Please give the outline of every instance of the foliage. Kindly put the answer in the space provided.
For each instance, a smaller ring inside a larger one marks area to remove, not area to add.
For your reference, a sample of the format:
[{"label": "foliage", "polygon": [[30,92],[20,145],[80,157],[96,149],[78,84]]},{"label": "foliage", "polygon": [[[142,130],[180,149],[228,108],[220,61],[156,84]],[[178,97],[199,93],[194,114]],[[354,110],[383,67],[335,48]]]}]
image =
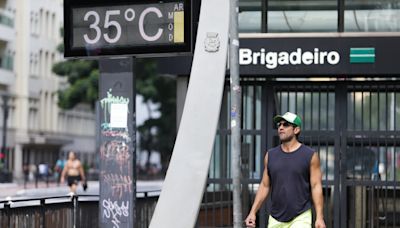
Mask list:
[{"label": "foliage", "polygon": [[[163,163],[167,162],[173,147],[176,131],[176,84],[174,78],[158,76],[156,70],[156,64],[150,59],[137,59],[135,67],[136,85],[137,93],[142,95],[150,113],[150,118],[143,123],[138,129],[141,135],[142,149],[147,150],[149,154],[153,151],[157,151],[161,152]],[[90,104],[94,109],[95,103],[98,99],[98,81],[99,75],[98,62],[93,60],[69,60],[57,63],[53,67],[53,72],[62,77],[66,77],[70,86],[58,92],[59,98],[59,106],[64,109],[71,109],[80,103]],[[151,110],[150,104],[157,104],[157,110]],[[161,112],[161,117],[154,117],[154,112]],[[62,46],[58,48],[62,50]]]},{"label": "foliage", "polygon": [[53,72],[62,77],[67,77],[67,80],[70,86],[58,92],[59,103],[59,107],[66,109],[70,109],[74,108],[77,104],[82,103],[90,104],[94,108],[96,101],[98,97],[98,83],[99,73],[97,61],[77,60],[70,60],[62,62],[56,63],[53,67]]},{"label": "foliage", "polygon": [[[138,94],[142,95],[145,103],[149,105],[149,102],[156,104],[160,104],[157,111],[161,112],[161,117],[156,118],[151,115],[149,119],[144,122],[138,129],[141,135],[142,150],[143,149],[147,150],[150,154],[152,150],[159,151],[161,152],[162,160],[164,164],[168,161],[173,148],[176,134],[176,83],[174,79],[170,77],[161,76],[157,76],[156,71],[156,64],[149,59],[138,59],[136,66],[137,84],[136,86]],[[148,110],[152,113],[150,108],[148,105]]]}]

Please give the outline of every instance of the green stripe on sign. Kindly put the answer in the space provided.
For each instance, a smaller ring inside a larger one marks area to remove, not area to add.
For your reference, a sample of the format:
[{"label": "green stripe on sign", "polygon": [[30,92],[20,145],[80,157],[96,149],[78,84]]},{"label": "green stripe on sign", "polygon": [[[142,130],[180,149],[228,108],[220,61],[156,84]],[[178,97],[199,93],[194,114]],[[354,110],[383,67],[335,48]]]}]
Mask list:
[{"label": "green stripe on sign", "polygon": [[361,56],[359,57],[350,57],[350,63],[374,63],[375,61],[375,57],[367,56]]},{"label": "green stripe on sign", "polygon": [[375,57],[375,55],[373,54],[350,54],[351,59],[353,57]]},{"label": "green stripe on sign", "polygon": [[375,63],[375,48],[365,47],[363,48],[350,48],[350,63]]},{"label": "green stripe on sign", "polygon": [[353,54],[375,54],[375,48],[350,48],[350,52],[351,56]]}]

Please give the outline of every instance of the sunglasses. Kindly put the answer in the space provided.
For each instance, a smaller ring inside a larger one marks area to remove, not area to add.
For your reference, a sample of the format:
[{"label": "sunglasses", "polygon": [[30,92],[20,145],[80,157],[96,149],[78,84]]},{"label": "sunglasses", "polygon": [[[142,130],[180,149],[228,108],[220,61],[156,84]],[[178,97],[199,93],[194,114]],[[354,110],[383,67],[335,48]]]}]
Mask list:
[{"label": "sunglasses", "polygon": [[284,125],[282,126],[286,128],[290,126],[297,127],[297,126],[288,122],[281,122],[277,123],[277,125],[278,129],[281,125]]}]

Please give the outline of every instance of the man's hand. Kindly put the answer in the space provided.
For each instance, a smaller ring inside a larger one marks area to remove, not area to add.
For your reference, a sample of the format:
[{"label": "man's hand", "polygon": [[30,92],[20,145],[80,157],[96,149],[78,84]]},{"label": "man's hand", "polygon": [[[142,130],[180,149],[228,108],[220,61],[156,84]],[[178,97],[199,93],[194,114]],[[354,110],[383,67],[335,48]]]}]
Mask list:
[{"label": "man's hand", "polygon": [[326,228],[326,227],[325,223],[323,219],[316,219],[315,224],[315,228]]},{"label": "man's hand", "polygon": [[247,216],[247,217],[245,221],[246,225],[246,227],[248,227],[255,228],[256,226],[256,215],[251,213]]}]

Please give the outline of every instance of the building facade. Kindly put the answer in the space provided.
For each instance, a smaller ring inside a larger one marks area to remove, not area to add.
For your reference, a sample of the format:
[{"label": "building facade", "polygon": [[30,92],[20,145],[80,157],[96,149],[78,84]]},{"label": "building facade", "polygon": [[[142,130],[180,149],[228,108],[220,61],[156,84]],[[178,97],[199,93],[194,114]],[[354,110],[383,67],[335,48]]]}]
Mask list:
[{"label": "building facade", "polygon": [[1,119],[0,124],[2,131],[4,161],[7,169],[12,171],[15,178],[22,178],[23,164],[36,165],[42,163],[46,164],[51,168],[62,153],[72,149],[81,154],[81,159],[90,164],[94,158],[95,144],[95,119],[94,112],[89,107],[82,105],[70,111],[61,110],[57,105],[57,91],[68,86],[65,78],[58,77],[52,71],[52,65],[57,62],[63,60],[63,56],[57,50],[57,46],[61,44],[63,40],[60,29],[63,25],[62,11],[63,7],[63,0],[40,0],[36,1],[10,0],[0,0],[0,89],[2,97],[0,115]]},{"label": "building facade", "polygon": [[[300,140],[317,151],[321,160],[325,206],[324,210],[327,227],[400,227],[400,155],[399,151],[400,83],[399,79],[400,69],[398,59],[400,36],[400,1],[390,1],[327,0],[321,1],[301,0],[297,1],[265,0],[239,0],[240,72],[242,91],[242,132],[243,216],[247,215],[253,202],[264,167],[263,160],[267,149],[279,145],[277,130],[272,121],[273,116],[288,111],[298,113],[304,121]],[[230,159],[230,104],[229,71],[227,71],[227,81],[222,104],[219,125],[215,141],[215,148],[209,172],[209,178],[198,220],[198,227],[217,227],[232,226],[232,185]],[[178,119],[182,112],[189,79],[191,59],[179,57],[177,59],[159,60],[159,72],[178,75]],[[258,214],[258,227],[266,227],[269,208],[268,200]]]}]

